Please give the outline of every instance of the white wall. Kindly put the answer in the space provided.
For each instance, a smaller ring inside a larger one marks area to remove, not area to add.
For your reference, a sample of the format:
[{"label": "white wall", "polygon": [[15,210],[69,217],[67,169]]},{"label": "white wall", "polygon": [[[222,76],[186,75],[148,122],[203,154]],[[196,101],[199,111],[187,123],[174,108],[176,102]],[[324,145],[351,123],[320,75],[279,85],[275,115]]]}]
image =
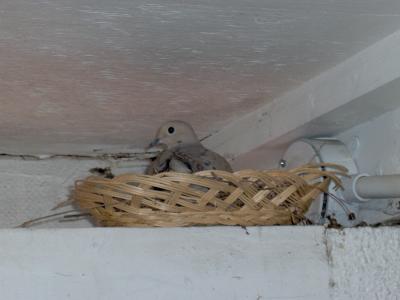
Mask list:
[{"label": "white wall", "polygon": [[[123,172],[142,172],[146,162],[144,161],[88,159],[57,158],[39,159],[30,159],[26,160],[18,158],[6,158],[0,159],[0,228],[9,228],[20,225],[21,223],[31,219],[54,213],[50,210],[55,206],[61,202],[67,200],[76,180],[83,179],[91,174],[89,170],[96,167],[111,167],[116,174]],[[86,227],[91,225],[87,220],[73,222],[65,222],[61,223],[57,221],[41,224],[42,227]],[[72,207],[67,207],[63,209],[68,211]]]},{"label": "white wall", "polygon": [[249,235],[240,227],[205,227],[198,228],[142,229],[105,228],[44,230],[0,230],[0,288],[3,299],[82,299],[86,300],[119,299],[194,299],[244,300],[301,299],[315,300],[334,299],[395,299],[400,293],[398,278],[400,278],[398,250],[400,246],[400,228],[354,229],[342,231],[327,231],[322,227],[256,227],[248,228]]},{"label": "white wall", "polygon": [[[356,161],[361,172],[365,172],[372,175],[393,174],[400,172],[400,108],[382,115],[378,117],[344,132],[337,137],[347,144],[350,150],[352,150],[353,156]],[[357,148],[357,139],[360,145]],[[398,100],[400,103],[400,95]]]},{"label": "white wall", "polygon": [[400,229],[397,227],[385,227],[381,228],[369,228],[347,229],[343,231],[329,230],[327,233],[327,251],[330,267],[330,273],[331,299],[345,300],[346,299],[399,299],[400,291],[400,286],[399,282],[400,274],[400,257],[397,252],[400,247]]}]

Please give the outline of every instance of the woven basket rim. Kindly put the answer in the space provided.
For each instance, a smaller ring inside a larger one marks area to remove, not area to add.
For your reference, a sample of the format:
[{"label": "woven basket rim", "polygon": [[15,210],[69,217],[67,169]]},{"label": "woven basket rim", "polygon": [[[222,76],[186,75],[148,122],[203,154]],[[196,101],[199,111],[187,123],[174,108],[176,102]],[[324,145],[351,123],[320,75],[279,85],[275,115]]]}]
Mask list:
[{"label": "woven basket rim", "polygon": [[341,176],[347,176],[347,168],[336,164],[325,163],[323,164],[309,164],[289,170],[256,170],[246,169],[231,173],[224,171],[203,171],[192,174],[169,172],[153,175],[147,175],[130,173],[121,175],[111,179],[93,176],[76,181],[74,192],[74,201],[82,211],[89,212],[95,221],[102,226],[116,226],[159,227],[205,225],[274,225],[295,224],[301,221],[310,204],[333,184],[335,189],[341,187]]}]

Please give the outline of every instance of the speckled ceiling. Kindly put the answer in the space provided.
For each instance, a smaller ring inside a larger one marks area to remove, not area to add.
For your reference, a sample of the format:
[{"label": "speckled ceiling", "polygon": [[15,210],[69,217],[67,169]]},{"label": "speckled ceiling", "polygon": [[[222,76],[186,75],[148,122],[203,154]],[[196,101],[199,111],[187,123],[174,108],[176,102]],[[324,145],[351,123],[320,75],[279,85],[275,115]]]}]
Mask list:
[{"label": "speckled ceiling", "polygon": [[165,0],[156,2],[144,0],[50,0],[46,1],[24,0],[1,0],[0,8],[0,150],[4,152],[38,151],[43,153],[55,151],[57,145],[80,145],[94,148],[98,145],[127,145],[134,148],[140,148],[147,144],[158,124],[167,119],[189,119],[202,137],[241,115],[254,109],[338,63],[400,28],[400,1],[396,0],[200,0]]}]

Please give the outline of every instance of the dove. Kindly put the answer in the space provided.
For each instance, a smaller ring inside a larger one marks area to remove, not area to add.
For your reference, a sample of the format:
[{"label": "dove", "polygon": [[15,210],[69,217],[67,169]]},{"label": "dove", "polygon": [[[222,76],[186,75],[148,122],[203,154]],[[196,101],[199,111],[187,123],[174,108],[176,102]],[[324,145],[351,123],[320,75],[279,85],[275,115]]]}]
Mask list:
[{"label": "dove", "polygon": [[146,172],[151,175],[163,172],[170,171],[185,173],[192,173],[204,170],[220,170],[232,172],[232,168],[225,158],[218,154],[204,147],[199,140],[191,125],[182,121],[170,121],[163,124],[158,130],[155,138],[149,146],[149,148],[160,146],[163,150],[150,165]]}]

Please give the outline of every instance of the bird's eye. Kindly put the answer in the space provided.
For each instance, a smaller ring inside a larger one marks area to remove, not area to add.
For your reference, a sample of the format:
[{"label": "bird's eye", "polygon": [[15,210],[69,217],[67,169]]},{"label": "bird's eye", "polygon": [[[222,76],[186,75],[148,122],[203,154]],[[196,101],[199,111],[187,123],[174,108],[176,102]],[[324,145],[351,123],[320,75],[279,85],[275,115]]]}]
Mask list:
[{"label": "bird's eye", "polygon": [[175,132],[175,128],[173,127],[169,127],[168,129],[168,133],[171,134],[173,134]]}]

